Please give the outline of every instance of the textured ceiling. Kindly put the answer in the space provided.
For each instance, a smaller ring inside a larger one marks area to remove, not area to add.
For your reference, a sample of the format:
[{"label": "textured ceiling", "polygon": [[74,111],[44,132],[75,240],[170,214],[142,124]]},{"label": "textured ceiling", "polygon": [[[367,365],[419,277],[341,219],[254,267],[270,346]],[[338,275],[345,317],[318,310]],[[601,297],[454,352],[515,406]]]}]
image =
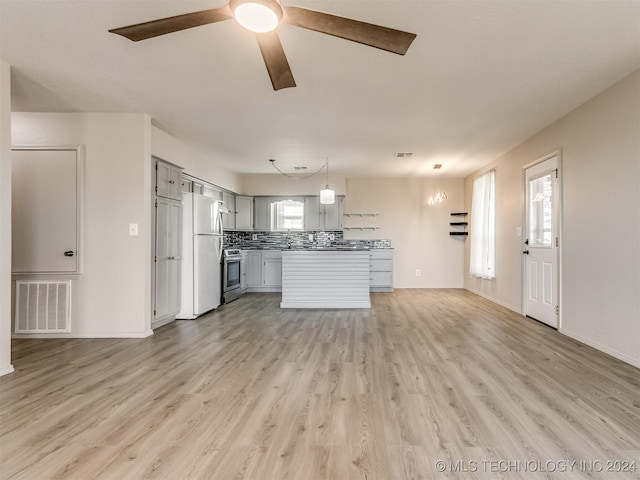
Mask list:
[{"label": "textured ceiling", "polygon": [[[150,113],[156,125],[205,151],[235,171],[243,173],[274,173],[267,159],[276,157],[283,168],[306,164],[311,170],[330,158],[332,172],[354,176],[431,176],[433,163],[443,163],[439,176],[463,176],[487,163],[633,71],[640,68],[640,1],[476,1],[281,0],[284,5],[297,5],[416,33],[417,38],[404,57],[333,37],[282,24],[279,33],[298,87],[274,92],[253,34],[231,21],[196,28],[136,43],[106,32],[110,28],[224,5],[222,0],[146,0],[72,1],[0,0],[0,56],[13,67],[13,111],[105,111]],[[394,152],[414,152],[411,158],[393,158]]]}]

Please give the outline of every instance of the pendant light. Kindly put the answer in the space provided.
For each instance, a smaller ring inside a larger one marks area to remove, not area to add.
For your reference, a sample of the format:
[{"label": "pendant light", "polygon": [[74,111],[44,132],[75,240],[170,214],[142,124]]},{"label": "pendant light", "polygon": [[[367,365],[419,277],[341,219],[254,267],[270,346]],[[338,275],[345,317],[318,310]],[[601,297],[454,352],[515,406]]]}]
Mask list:
[{"label": "pendant light", "polygon": [[320,204],[335,204],[335,191],[329,187],[329,162],[327,158],[326,167],[326,184],[324,189],[320,190]]}]

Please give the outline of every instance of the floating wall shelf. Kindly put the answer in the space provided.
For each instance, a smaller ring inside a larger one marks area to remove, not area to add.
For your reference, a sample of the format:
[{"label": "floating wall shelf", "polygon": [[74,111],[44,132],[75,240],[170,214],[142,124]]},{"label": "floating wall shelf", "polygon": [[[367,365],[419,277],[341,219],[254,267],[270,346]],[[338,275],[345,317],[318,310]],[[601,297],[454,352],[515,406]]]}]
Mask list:
[{"label": "floating wall shelf", "polygon": [[[450,226],[455,227],[461,227],[465,229],[469,222],[463,221],[457,221],[455,222],[450,222]],[[448,233],[452,236],[468,236],[468,232],[459,230],[457,231],[451,231]],[[451,216],[462,217],[466,216],[468,212],[455,212],[450,214]]]},{"label": "floating wall shelf", "polygon": [[[344,226],[342,230],[361,230],[359,231],[368,230],[376,230],[381,227],[369,225],[351,225],[349,226]],[[347,218],[356,217],[363,218],[367,217],[375,219],[380,213],[343,213],[343,217]]]}]

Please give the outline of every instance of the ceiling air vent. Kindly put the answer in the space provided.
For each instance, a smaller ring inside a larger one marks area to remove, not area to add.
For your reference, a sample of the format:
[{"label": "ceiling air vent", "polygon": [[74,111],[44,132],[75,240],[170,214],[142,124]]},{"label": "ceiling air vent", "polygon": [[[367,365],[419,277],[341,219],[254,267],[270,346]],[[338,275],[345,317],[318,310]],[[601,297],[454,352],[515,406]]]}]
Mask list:
[{"label": "ceiling air vent", "polygon": [[414,154],[411,152],[396,152],[393,157],[400,158],[410,157]]}]

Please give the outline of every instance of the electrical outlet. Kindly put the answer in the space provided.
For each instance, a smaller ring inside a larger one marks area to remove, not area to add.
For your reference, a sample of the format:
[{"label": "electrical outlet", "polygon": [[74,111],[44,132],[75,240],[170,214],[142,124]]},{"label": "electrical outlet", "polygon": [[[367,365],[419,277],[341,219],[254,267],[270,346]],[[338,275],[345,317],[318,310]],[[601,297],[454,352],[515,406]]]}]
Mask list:
[{"label": "electrical outlet", "polygon": [[335,240],[335,236],[333,233],[329,235],[329,237],[330,241],[331,241]]},{"label": "electrical outlet", "polygon": [[258,235],[254,233],[253,235],[252,233],[252,240],[254,240],[254,241],[258,239]]},{"label": "electrical outlet", "polygon": [[309,241],[313,241],[313,234],[308,234],[308,239]]},{"label": "electrical outlet", "polygon": [[415,274],[417,276],[421,276],[421,271],[420,269],[416,269]]}]

